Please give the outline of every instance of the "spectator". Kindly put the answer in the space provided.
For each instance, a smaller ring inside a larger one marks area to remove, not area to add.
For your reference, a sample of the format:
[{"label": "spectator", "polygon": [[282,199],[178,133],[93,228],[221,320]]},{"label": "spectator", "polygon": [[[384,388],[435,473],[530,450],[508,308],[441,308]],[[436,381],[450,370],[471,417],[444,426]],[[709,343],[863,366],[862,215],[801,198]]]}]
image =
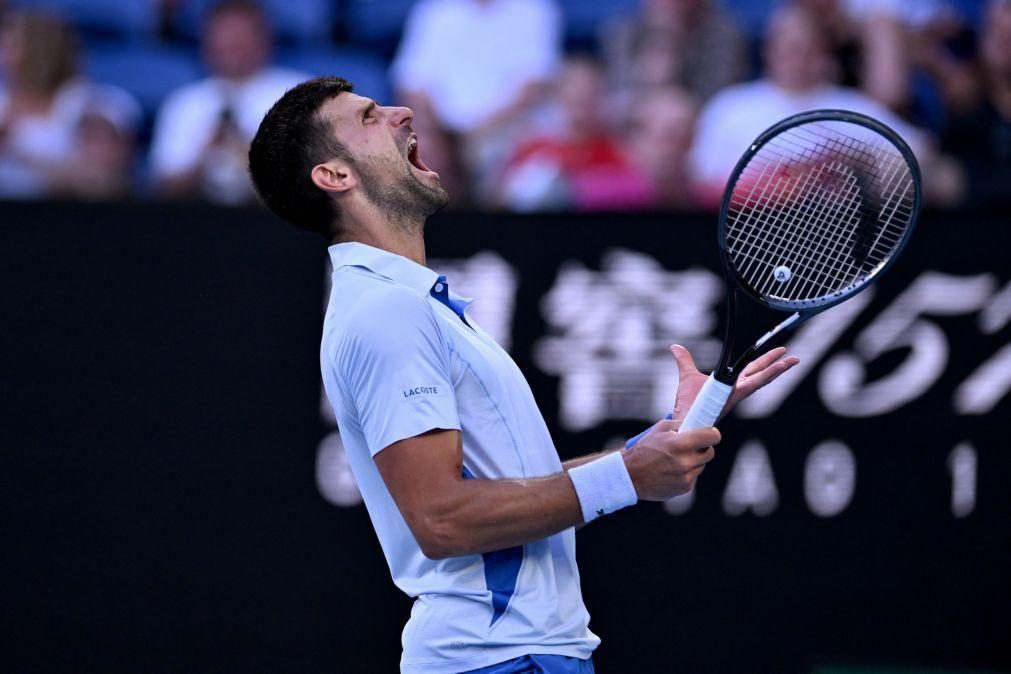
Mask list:
[{"label": "spectator", "polygon": [[[517,127],[539,101],[560,60],[562,30],[560,13],[552,0],[422,0],[411,10],[391,71],[398,98],[416,112],[414,126],[424,140],[426,161],[440,174],[444,186],[460,201],[468,179],[467,173],[473,173],[477,182],[494,173],[511,149]],[[458,143],[463,156],[453,154]]]},{"label": "spectator", "polygon": [[688,159],[693,137],[697,111],[696,101],[684,90],[669,86],[655,88],[642,92],[630,114],[627,136],[631,152],[639,168],[649,180],[653,207],[671,210],[691,210],[701,205],[692,188]]},{"label": "spectator", "polygon": [[953,175],[949,163],[936,163],[927,136],[905,123],[881,104],[856,90],[832,85],[831,76],[835,67],[819,22],[802,6],[794,5],[778,10],[770,21],[764,46],[764,60],[767,76],[759,81],[732,86],[711,99],[701,112],[691,156],[692,173],[703,203],[712,206],[719,203],[726,181],[743,152],[761,132],[781,119],[806,110],[829,108],[853,110],[879,119],[897,131],[911,146],[923,165],[926,192],[936,200],[947,203],[956,198],[960,188],[957,175]]},{"label": "spectator", "polygon": [[798,4],[809,10],[810,17],[816,21],[826,41],[826,46],[833,58],[831,79],[844,86],[861,89],[865,94],[898,113],[905,113],[910,106],[911,84],[909,55],[911,42],[911,22],[918,24],[928,18],[925,5],[930,2],[902,0],[873,0],[798,0]]},{"label": "spectator", "polygon": [[247,174],[247,155],[249,143],[266,111],[285,91],[307,77],[297,72],[269,65],[272,41],[267,18],[257,4],[248,0],[224,0],[212,8],[205,18],[201,39],[203,56],[211,77],[183,87],[169,95],[158,113],[151,146],[151,165],[157,191],[165,197],[203,197],[219,203],[236,204],[252,200],[253,193]]},{"label": "spectator", "polygon": [[392,70],[395,87],[407,98],[427,98],[442,127],[455,132],[469,133],[483,126],[519,114],[536,101],[559,62],[561,29],[559,12],[549,0],[421,0],[412,11],[406,23],[404,38],[398,50]]},{"label": "spectator", "polygon": [[539,134],[520,143],[517,151],[507,164],[498,189],[499,204],[520,211],[561,209],[602,210],[641,208],[649,204],[651,199],[648,182],[635,167],[609,128],[599,103],[604,97],[603,74],[598,63],[586,57],[574,57],[567,60],[558,77],[557,100],[561,121],[553,132]]},{"label": "spectator", "polygon": [[603,45],[609,67],[611,84],[627,98],[634,96],[639,87],[668,86],[682,87],[698,99],[704,101],[723,88],[742,79],[747,73],[747,43],[732,20],[720,9],[707,0],[644,0],[640,13],[632,17],[620,19],[606,28],[603,35]]},{"label": "spectator", "polygon": [[[0,196],[34,198],[57,194],[93,198],[112,198],[128,191],[133,165],[133,140],[141,112],[137,103],[123,90],[88,83],[78,76],[76,40],[69,26],[55,16],[26,12],[8,15],[0,32],[0,57],[6,81],[0,93]],[[117,161],[98,161],[94,123],[99,119],[116,119]]]},{"label": "spectator", "polygon": [[958,115],[975,106],[980,97],[980,86],[977,69],[977,36],[975,30],[966,23],[966,18],[955,12],[946,12],[939,15],[915,32],[910,57],[921,76],[916,81],[916,89],[924,103],[919,113],[939,132],[943,132],[946,117],[950,112]]},{"label": "spectator", "polygon": [[968,174],[968,199],[970,203],[984,205],[1011,204],[1011,0],[990,0],[986,9],[979,46],[978,70],[980,94],[973,105],[957,111],[952,115],[942,136],[943,147],[965,162]]},{"label": "spectator", "polygon": [[130,198],[133,192],[137,134],[142,118],[141,108],[131,98],[124,99],[122,91],[109,87],[96,88],[77,125],[75,147],[66,171],[62,172],[56,186],[56,192],[73,198],[87,200],[108,200]]}]

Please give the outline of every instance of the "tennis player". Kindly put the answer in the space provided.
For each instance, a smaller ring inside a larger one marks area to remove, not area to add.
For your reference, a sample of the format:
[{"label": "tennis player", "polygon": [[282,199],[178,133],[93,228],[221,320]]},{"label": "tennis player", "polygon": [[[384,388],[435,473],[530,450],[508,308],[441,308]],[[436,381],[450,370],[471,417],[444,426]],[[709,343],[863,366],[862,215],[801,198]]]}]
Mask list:
[{"label": "tennis player", "polygon": [[[261,198],[274,212],[297,227],[317,232],[331,242],[332,290],[323,328],[321,362],[323,379],[351,465],[396,585],[416,600],[403,634],[402,673],[515,672],[592,673],[591,654],[600,641],[588,628],[589,617],[581,596],[575,553],[575,528],[641,500],[658,501],[688,492],[710,459],[721,436],[714,427],[677,434],[678,419],[662,421],[630,450],[599,453],[562,464],[525,378],[507,353],[466,313],[469,301],[452,292],[448,280],[427,267],[423,230],[426,219],[448,202],[437,175],[424,165],[408,108],[383,106],[353,93],[351,85],[340,78],[318,78],[291,89],[268,111],[250,147],[250,171]],[[732,405],[793,365],[778,350],[753,363],[737,386]],[[675,347],[681,381],[675,413],[686,410],[704,380],[685,349]]]}]

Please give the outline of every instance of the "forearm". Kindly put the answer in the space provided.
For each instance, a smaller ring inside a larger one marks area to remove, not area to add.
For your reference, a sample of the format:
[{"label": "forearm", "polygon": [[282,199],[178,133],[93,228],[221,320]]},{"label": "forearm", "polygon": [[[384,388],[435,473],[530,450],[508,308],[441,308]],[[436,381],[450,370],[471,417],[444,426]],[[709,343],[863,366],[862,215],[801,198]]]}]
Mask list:
[{"label": "forearm", "polygon": [[439,429],[399,441],[376,453],[375,461],[399,509],[424,554],[433,559],[478,554],[534,542],[644,500],[662,500],[687,492],[713,453],[711,446],[720,439],[716,429],[700,429],[683,433],[674,433],[675,423],[665,420],[629,451],[600,453],[566,463],[564,471],[546,477],[519,479],[464,479],[460,431]]},{"label": "forearm", "polygon": [[571,469],[585,464],[589,462],[602,457],[610,453],[618,450],[616,448],[601,451],[579,457],[563,462],[562,466],[565,471],[571,470]]},{"label": "forearm", "polygon": [[583,524],[583,515],[575,489],[567,473],[563,472],[548,477],[525,479],[460,479],[435,503],[429,504],[424,515],[425,535],[418,538],[427,556],[437,558],[482,553],[516,546],[542,539],[566,529]]}]

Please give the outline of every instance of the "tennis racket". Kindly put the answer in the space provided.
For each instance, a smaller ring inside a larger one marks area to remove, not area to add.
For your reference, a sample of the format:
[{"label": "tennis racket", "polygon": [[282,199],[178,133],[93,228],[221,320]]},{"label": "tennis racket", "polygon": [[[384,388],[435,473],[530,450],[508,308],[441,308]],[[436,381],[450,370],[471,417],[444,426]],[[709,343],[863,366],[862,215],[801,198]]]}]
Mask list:
[{"label": "tennis racket", "polygon": [[[908,145],[892,129],[865,115],[843,110],[818,110],[787,117],[761,134],[737,163],[724,193],[717,232],[728,285],[726,335],[718,366],[701,389],[680,428],[686,430],[710,426],[718,419],[743,368],[755,357],[782,343],[795,328],[819,313],[856,295],[877,280],[901,253],[914,228],[922,203],[921,175],[917,162]],[[770,313],[789,312],[788,316],[743,349],[734,348],[738,340],[758,333],[740,324],[737,297],[746,296]],[[630,448],[643,434],[628,442]]]}]

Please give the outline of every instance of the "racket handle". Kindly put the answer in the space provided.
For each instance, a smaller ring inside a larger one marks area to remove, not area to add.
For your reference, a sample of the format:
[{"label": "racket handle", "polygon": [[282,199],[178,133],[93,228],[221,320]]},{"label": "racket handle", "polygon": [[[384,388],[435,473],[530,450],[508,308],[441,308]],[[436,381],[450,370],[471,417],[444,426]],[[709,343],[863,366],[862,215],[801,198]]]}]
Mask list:
[{"label": "racket handle", "polygon": [[[692,430],[712,426],[719,417],[734,387],[715,380],[715,376],[711,375],[700,390],[679,430]],[[652,430],[652,426],[626,442],[625,448],[629,449]],[[671,419],[673,415],[669,414],[664,419]]]},{"label": "racket handle", "polygon": [[711,375],[700,390],[687,415],[679,428],[679,431],[691,430],[713,426],[720,415],[734,387],[715,380],[715,376]]}]

